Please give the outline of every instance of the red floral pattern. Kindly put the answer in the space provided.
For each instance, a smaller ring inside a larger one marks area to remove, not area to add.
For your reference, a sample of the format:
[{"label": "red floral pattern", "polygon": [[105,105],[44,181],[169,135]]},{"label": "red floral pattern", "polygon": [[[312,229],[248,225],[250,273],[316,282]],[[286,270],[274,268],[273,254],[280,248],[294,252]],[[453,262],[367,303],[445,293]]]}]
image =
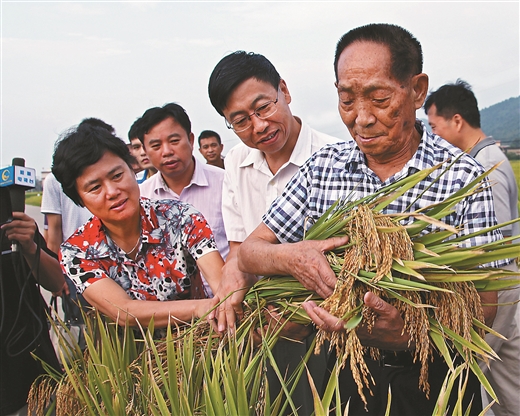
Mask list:
[{"label": "red floral pattern", "polygon": [[63,271],[71,278],[81,293],[90,285],[103,278],[111,278],[124,288],[132,299],[149,300],[159,300],[194,299],[206,297],[196,260],[208,253],[217,250],[213,234],[203,215],[190,205],[176,200],[165,200],[159,201],[141,198],[141,241],[135,261],[128,257],[106,233],[100,218],[94,217],[79,229],[61,246],[60,259]]}]

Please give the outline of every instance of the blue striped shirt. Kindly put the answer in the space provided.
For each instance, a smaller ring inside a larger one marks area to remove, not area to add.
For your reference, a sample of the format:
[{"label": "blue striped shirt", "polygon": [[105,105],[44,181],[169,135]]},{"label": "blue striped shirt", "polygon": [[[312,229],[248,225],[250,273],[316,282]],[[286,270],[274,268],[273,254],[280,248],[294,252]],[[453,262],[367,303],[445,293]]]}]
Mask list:
[{"label": "blue striped shirt", "polygon": [[[450,160],[459,159],[442,175],[443,169],[437,169],[425,179],[385,208],[384,213],[395,213],[410,212],[444,200],[450,195],[467,185],[484,171],[481,165],[472,158],[440,137],[427,132],[421,122],[417,122],[416,127],[422,134],[420,145],[414,155],[399,172],[383,182],[366,166],[365,157],[354,141],[329,145],[314,154],[300,169],[288,184],[280,197],[275,200],[263,218],[263,222],[272,230],[280,242],[297,242],[303,239],[304,225],[315,222],[336,201],[341,198],[356,200],[373,193],[387,185],[419,171]],[[459,202],[454,208],[454,212],[441,220],[448,224],[462,228],[461,234],[467,234],[496,224],[491,189],[487,188]],[[471,246],[501,239],[502,235],[498,230],[472,239],[467,243]],[[434,227],[430,225],[424,232],[431,232]],[[405,223],[412,223],[414,218],[409,218]]]}]

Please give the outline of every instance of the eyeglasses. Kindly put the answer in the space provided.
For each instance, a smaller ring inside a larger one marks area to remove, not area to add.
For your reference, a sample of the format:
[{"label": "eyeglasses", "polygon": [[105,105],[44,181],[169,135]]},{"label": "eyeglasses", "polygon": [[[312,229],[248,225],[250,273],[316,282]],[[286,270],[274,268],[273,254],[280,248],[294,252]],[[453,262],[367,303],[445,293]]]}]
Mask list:
[{"label": "eyeglasses", "polygon": [[264,120],[276,113],[277,109],[276,105],[278,101],[278,90],[276,100],[272,101],[272,100],[265,103],[259,107],[252,113],[246,116],[236,119],[230,123],[225,119],[225,123],[228,129],[233,129],[235,133],[239,133],[244,131],[250,128],[252,124],[251,118],[254,114],[257,118]]}]

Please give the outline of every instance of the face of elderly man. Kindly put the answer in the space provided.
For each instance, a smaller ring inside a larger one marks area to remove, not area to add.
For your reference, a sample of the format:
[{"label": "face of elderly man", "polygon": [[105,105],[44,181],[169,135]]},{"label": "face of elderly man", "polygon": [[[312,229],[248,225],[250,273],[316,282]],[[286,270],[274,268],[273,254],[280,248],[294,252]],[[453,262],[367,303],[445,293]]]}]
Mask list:
[{"label": "face of elderly man", "polygon": [[406,163],[416,151],[420,138],[415,128],[415,111],[421,107],[427,91],[428,79],[425,74],[415,75],[402,82],[396,79],[391,72],[391,56],[389,48],[382,44],[364,41],[356,41],[344,49],[338,61],[338,79],[336,86],[338,91],[340,116],[363,153],[366,155],[369,166],[394,164],[399,165]]}]

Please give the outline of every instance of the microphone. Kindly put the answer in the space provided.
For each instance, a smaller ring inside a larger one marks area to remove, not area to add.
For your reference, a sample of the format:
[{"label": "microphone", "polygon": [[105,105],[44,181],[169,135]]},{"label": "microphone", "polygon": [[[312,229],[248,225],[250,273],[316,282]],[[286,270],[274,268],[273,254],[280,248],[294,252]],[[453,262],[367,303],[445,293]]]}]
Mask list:
[{"label": "microphone", "polygon": [[[8,188],[10,196],[11,210],[18,212],[25,212],[25,191],[34,187],[36,183],[36,172],[34,168],[29,168],[25,167],[25,160],[22,158],[13,158],[12,165],[0,170],[0,187],[4,188]],[[16,244],[12,243],[12,251],[17,251]]]},{"label": "microphone", "polygon": [[[18,184],[13,185],[15,186],[10,187],[11,207],[13,212],[25,212],[25,188]],[[12,158],[12,167],[25,167],[25,160],[22,158]],[[32,186],[28,187],[32,189]]]}]

